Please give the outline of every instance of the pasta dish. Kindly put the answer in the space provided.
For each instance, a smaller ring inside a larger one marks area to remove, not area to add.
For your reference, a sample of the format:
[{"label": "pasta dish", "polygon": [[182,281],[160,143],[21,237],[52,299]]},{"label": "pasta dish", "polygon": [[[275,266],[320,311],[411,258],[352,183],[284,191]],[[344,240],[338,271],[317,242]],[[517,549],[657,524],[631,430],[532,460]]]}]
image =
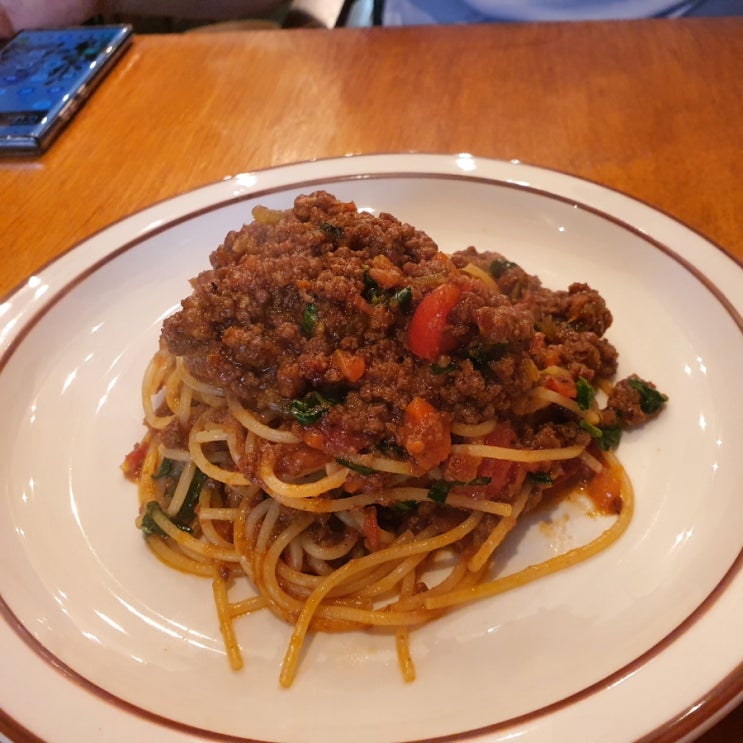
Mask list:
[{"label": "pasta dish", "polygon": [[[143,376],[142,395],[146,433],[122,462],[125,474],[139,485],[138,524],[151,550],[167,565],[211,579],[216,610],[230,665],[237,670],[243,662],[234,626],[238,617],[266,608],[292,626],[280,677],[283,687],[294,682],[306,633],[383,627],[394,636],[403,679],[416,677],[408,633],[456,606],[495,595],[581,561],[612,544],[628,526],[633,508],[631,484],[614,453],[623,431],[643,425],[662,410],[667,397],[636,374],[616,382],[617,351],[604,335],[613,318],[601,294],[582,282],[553,291],[506,256],[471,248],[444,254],[428,235],[386,213],[373,215],[322,191],[298,197],[287,211],[255,206],[251,223],[230,233],[210,257],[211,267],[192,279],[192,292],[163,324],[159,346]],[[601,512],[614,516],[608,529],[593,541],[503,578],[492,573],[493,556],[523,514],[578,488],[588,494]],[[233,598],[235,583],[247,578],[255,590],[249,598]]]}]

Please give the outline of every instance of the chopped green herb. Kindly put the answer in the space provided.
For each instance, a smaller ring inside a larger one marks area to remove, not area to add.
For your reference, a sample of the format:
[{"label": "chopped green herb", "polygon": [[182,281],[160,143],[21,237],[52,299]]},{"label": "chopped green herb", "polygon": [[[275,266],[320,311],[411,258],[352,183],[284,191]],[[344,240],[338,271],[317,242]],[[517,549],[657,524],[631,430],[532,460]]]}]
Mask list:
[{"label": "chopped green herb", "polygon": [[546,484],[550,485],[554,482],[550,474],[546,472],[528,472],[527,475],[528,479],[541,484]]},{"label": "chopped green herb", "polygon": [[499,278],[508,270],[517,266],[517,264],[504,258],[498,259],[491,262],[489,269],[491,274],[495,279]]},{"label": "chopped green herb", "polygon": [[403,458],[406,454],[405,449],[394,441],[384,440],[378,443],[376,447],[381,453],[398,458]]},{"label": "chopped green herb", "polygon": [[301,324],[302,333],[306,336],[311,336],[317,324],[318,318],[318,309],[316,305],[309,303],[305,307]]},{"label": "chopped green herb", "polygon": [[577,381],[576,384],[577,393],[576,400],[581,409],[586,410],[590,408],[595,398],[595,391],[588,381],[584,377],[580,376]]},{"label": "chopped green herb", "polygon": [[481,486],[488,485],[491,481],[491,477],[478,477],[468,482],[458,481],[437,480],[431,486],[428,493],[428,498],[436,502],[441,504],[445,503],[449,493],[452,488],[458,486]]},{"label": "chopped green herb", "polygon": [[153,517],[153,512],[163,512],[158,502],[154,500],[148,502],[145,507],[145,511],[140,522],[140,528],[147,537],[154,534],[161,536],[165,536],[165,534],[155,521]]},{"label": "chopped green herb", "polygon": [[[164,514],[158,502],[154,500],[148,502],[145,507],[145,512],[142,517],[139,527],[146,536],[156,535],[164,537],[167,536],[166,534],[157,523],[154,518],[154,514],[159,513]],[[192,531],[190,527],[176,521],[171,520],[179,529],[190,533]]]},{"label": "chopped green herb", "polygon": [[302,425],[311,425],[315,423],[326,414],[332,404],[331,401],[324,397],[318,391],[314,391],[302,399],[298,399],[292,400],[289,407],[289,411],[294,418]]},{"label": "chopped green herb", "polygon": [[412,304],[412,288],[408,286],[391,293],[383,291],[376,280],[372,277],[368,267],[364,269],[363,278],[363,286],[362,295],[365,300],[371,304],[390,304],[395,305],[404,312],[408,312]]},{"label": "chopped green herb", "polygon": [[662,393],[642,380],[637,378],[630,378],[627,383],[640,394],[640,406],[642,411],[647,414],[652,414],[658,412],[668,399],[666,395]]},{"label": "chopped green herb", "polygon": [[172,472],[175,463],[173,459],[164,458],[161,462],[157,472],[151,476],[154,479],[160,479],[169,476]]},{"label": "chopped green herb", "polygon": [[321,223],[319,227],[328,237],[334,240],[337,240],[344,236],[344,231],[342,227],[337,226],[327,222]]},{"label": "chopped green herb", "polygon": [[363,275],[363,286],[362,297],[368,302],[372,304],[376,304],[384,300],[384,296],[380,289],[379,285],[376,280],[372,277],[368,268],[365,268]]},{"label": "chopped green herb", "polygon": [[602,429],[590,423],[586,420],[582,419],[579,424],[580,428],[588,432],[593,438],[597,439],[601,439],[603,435]]},{"label": "chopped green herb", "polygon": [[390,299],[391,303],[396,304],[402,311],[406,312],[410,309],[412,302],[412,288],[408,286],[399,290],[393,294]]},{"label": "chopped green herb", "polygon": [[622,433],[622,428],[618,426],[607,427],[601,428],[589,423],[585,420],[581,420],[580,427],[589,433],[595,440],[600,449],[607,451],[618,447]]},{"label": "chopped green herb", "polygon": [[477,369],[483,369],[491,362],[497,361],[505,354],[508,349],[508,343],[483,344],[479,343],[471,346],[467,350],[467,354]]},{"label": "chopped green herb", "polygon": [[200,469],[196,468],[192,479],[182,505],[173,521],[180,528],[191,523],[195,515],[195,509],[199,499],[200,494],[204,484],[208,478]]},{"label": "chopped green herb", "polygon": [[392,504],[392,508],[395,510],[408,512],[414,510],[418,507],[418,502],[413,500],[407,500],[403,501],[398,501]]},{"label": "chopped green herb", "polygon": [[438,375],[455,372],[458,368],[457,365],[452,362],[446,366],[442,366],[435,363],[431,365],[431,370],[433,374]]},{"label": "chopped green herb", "polygon": [[336,462],[341,465],[351,470],[363,475],[369,475],[377,473],[377,470],[367,466],[360,464],[355,463],[343,458],[336,458]]},{"label": "chopped green herb", "polygon": [[438,480],[433,483],[428,493],[428,498],[440,504],[445,503],[451,488],[455,486],[457,482],[441,480]]},{"label": "chopped green herb", "polygon": [[602,434],[601,438],[597,440],[598,445],[602,450],[607,451],[617,448],[620,442],[622,431],[621,427],[617,426],[615,427],[609,427],[601,429]]}]

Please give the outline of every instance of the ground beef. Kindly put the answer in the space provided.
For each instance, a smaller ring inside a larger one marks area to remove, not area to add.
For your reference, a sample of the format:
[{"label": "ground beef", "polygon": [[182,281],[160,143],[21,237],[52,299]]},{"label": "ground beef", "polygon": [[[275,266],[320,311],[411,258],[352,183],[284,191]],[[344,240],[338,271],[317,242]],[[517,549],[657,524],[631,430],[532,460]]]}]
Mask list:
[{"label": "ground beef", "polygon": [[645,381],[636,375],[632,375],[626,379],[621,380],[614,385],[608,397],[605,408],[601,412],[601,426],[607,428],[618,427],[624,429],[634,428],[644,424],[659,414],[667,397],[658,391],[655,385],[651,382]]},{"label": "ground beef", "polygon": [[[566,368],[576,377],[610,376],[616,369],[616,350],[603,336],[612,317],[599,293],[577,282],[564,291],[552,291],[499,253],[478,253],[472,248],[447,257],[426,234],[385,213],[374,216],[321,191],[298,197],[286,213],[257,207],[254,221],[228,235],[211,256],[211,268],[192,280],[193,291],[178,311],[164,322],[161,341],[175,355],[184,356],[191,372],[199,379],[226,389],[268,421],[294,423],[291,404],[319,394],[329,404],[321,420],[315,423],[337,454],[394,444],[406,405],[419,396],[458,422],[475,423],[491,418],[516,420],[526,407],[540,370],[555,364]],[[415,356],[408,348],[408,325],[422,299],[443,284],[456,284],[460,298],[447,317],[448,347],[433,361]],[[495,279],[492,286],[459,270],[468,263],[476,264]],[[553,442],[561,428],[552,428],[536,440]],[[343,367],[349,361],[364,368],[358,378]],[[574,427],[562,436],[576,438]],[[623,401],[615,408],[628,415]]]}]

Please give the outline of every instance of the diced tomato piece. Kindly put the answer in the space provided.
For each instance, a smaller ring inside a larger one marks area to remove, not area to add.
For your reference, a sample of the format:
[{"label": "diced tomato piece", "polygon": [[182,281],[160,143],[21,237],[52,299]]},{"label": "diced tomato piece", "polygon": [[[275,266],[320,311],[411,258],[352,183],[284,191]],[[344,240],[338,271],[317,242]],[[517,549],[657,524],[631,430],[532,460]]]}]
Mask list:
[{"label": "diced tomato piece", "polygon": [[421,397],[416,397],[406,406],[402,434],[402,438],[405,448],[421,470],[425,471],[435,466],[448,457],[451,449],[451,438],[450,423],[447,417]]},{"label": "diced tomato piece", "polygon": [[456,343],[450,334],[450,326],[448,322],[448,316],[461,297],[461,290],[457,285],[450,283],[440,285],[422,299],[415,310],[408,326],[408,346],[412,353],[421,358],[434,362],[438,356],[454,349]]},{"label": "diced tomato piece", "polygon": [[325,441],[323,435],[319,430],[312,428],[302,428],[298,426],[295,426],[295,433],[300,436],[304,443],[311,448],[319,450],[323,449]]},{"label": "diced tomato piece", "polygon": [[280,477],[294,477],[321,469],[328,460],[328,456],[322,451],[307,445],[287,444],[277,444],[273,447],[274,455],[274,467],[276,474]]},{"label": "diced tomato piece", "polygon": [[577,389],[575,381],[571,378],[567,377],[558,377],[550,375],[546,377],[544,384],[546,388],[571,399],[575,399],[577,395]]},{"label": "diced tomato piece", "polygon": [[380,529],[377,518],[377,511],[375,506],[369,506],[364,509],[363,531],[367,548],[371,552],[378,551],[381,545],[380,536]]},{"label": "diced tomato piece", "polygon": [[121,468],[127,478],[135,480],[140,476],[142,467],[149,447],[149,442],[145,440],[135,444],[131,451],[127,454],[121,466]]},{"label": "diced tomato piece", "polygon": [[443,473],[443,479],[451,481],[468,482],[477,478],[479,469],[482,459],[466,454],[453,454],[447,459],[445,469]]},{"label": "diced tomato piece", "polygon": [[[483,459],[478,472],[478,477],[489,477],[490,481],[485,488],[485,492],[488,498],[497,499],[510,497],[515,486],[520,486],[526,474],[526,467],[522,464],[505,460],[495,459]],[[503,447],[512,447],[516,441],[515,434],[509,425],[501,425],[485,437],[484,444]]]},{"label": "diced tomato piece", "polygon": [[300,438],[310,448],[323,451],[327,456],[343,456],[360,451],[370,445],[369,437],[362,432],[354,432],[341,425],[334,424],[324,418],[309,428],[295,424],[292,428],[292,432]]}]

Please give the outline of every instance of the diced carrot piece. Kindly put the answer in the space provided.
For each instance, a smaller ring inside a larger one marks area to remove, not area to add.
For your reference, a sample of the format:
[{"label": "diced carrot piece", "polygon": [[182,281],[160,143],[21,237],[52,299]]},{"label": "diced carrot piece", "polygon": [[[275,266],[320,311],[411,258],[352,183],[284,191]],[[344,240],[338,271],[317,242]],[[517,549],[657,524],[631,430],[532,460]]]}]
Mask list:
[{"label": "diced carrot piece", "polygon": [[451,449],[451,440],[450,423],[447,417],[421,397],[416,397],[406,406],[402,435],[405,448],[421,470],[425,471],[435,466],[447,458]]},{"label": "diced carrot piece", "polygon": [[358,381],[363,375],[365,371],[365,362],[363,357],[340,349],[336,349],[333,354],[332,361],[333,365],[338,369],[345,379],[352,383]]}]

